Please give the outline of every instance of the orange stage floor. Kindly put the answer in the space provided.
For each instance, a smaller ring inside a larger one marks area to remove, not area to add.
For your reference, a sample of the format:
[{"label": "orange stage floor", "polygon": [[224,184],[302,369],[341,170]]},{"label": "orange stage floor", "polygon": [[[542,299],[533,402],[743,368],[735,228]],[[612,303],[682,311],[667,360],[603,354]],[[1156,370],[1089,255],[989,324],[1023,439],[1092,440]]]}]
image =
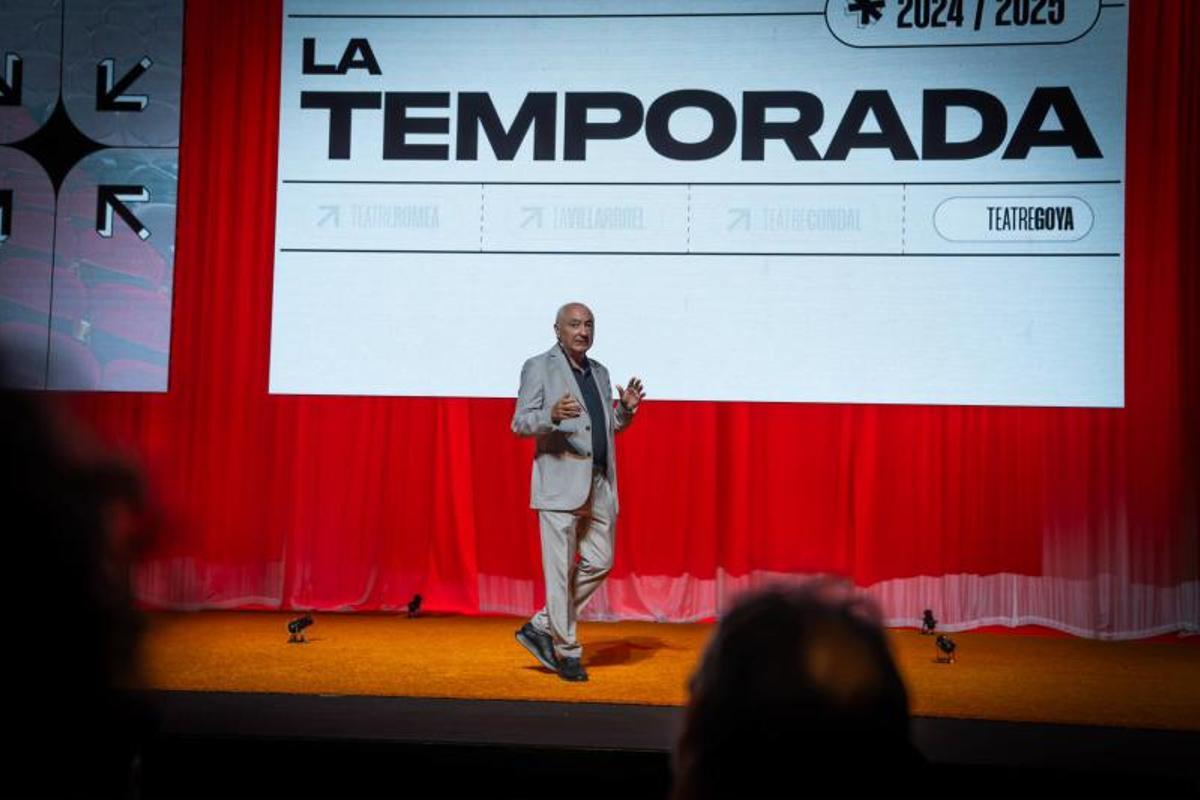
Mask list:
[{"label": "orange stage floor", "polygon": [[[285,622],[294,615],[251,612],[152,613],[151,614],[143,654],[144,678],[151,689],[172,690],[423,697],[632,704],[670,706],[686,703],[686,682],[713,627],[705,624],[583,623],[579,629],[591,682],[570,685],[540,667],[512,638],[521,621],[512,618],[318,614],[307,645],[286,645]],[[932,638],[909,630],[894,630],[888,636],[909,689],[914,715],[926,716],[1200,731],[1200,641],[1111,642],[979,632],[954,634],[960,659],[953,665],[936,663]]]}]

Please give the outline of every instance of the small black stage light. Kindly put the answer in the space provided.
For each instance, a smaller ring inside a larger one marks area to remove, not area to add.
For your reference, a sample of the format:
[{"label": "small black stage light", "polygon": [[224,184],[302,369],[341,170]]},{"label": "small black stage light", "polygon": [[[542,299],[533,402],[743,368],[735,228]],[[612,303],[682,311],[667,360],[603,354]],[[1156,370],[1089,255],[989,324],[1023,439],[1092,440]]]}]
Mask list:
[{"label": "small black stage light", "polygon": [[408,604],[407,609],[409,618],[414,618],[419,615],[422,600],[422,596],[419,594],[415,594]]},{"label": "small black stage light", "polygon": [[934,633],[937,625],[937,621],[931,609],[924,609],[921,628],[921,634],[930,635]]},{"label": "small black stage light", "polygon": [[307,643],[307,639],[305,633],[305,629],[315,623],[311,615],[305,614],[304,616],[291,620],[287,625],[287,629],[290,635],[287,643]]},{"label": "small black stage light", "polygon": [[957,660],[955,654],[956,648],[956,644],[949,636],[942,634],[936,637],[935,644],[938,654],[936,659],[938,663],[953,663]]}]

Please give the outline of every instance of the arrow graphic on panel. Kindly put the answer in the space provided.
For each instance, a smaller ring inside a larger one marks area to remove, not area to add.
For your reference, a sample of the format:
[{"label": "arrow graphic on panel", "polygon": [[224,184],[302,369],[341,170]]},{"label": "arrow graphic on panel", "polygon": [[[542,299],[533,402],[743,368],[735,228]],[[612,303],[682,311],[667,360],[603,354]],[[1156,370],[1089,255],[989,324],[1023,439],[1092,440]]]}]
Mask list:
[{"label": "arrow graphic on panel", "polygon": [[521,212],[526,215],[519,227],[526,228],[532,225],[537,228],[542,228],[543,224],[543,207],[521,207]]},{"label": "arrow graphic on panel", "polygon": [[340,227],[340,206],[330,205],[328,206],[318,206],[318,210],[324,212],[323,216],[318,221],[318,226],[323,226],[331,220],[334,227]]},{"label": "arrow graphic on panel", "polygon": [[127,89],[151,67],[153,63],[149,57],[144,57],[136,64],[119,80],[115,80],[115,61],[112,57],[102,60],[97,65],[96,92],[96,109],[100,111],[143,111],[148,102],[148,95],[123,94]]},{"label": "arrow graphic on panel", "polygon": [[147,202],[150,198],[150,193],[144,185],[101,185],[97,187],[96,233],[103,238],[111,238],[113,234],[113,211],[143,240],[149,239],[151,233],[131,211],[124,202]]},{"label": "arrow graphic on panel", "polygon": [[4,57],[3,74],[0,78],[0,106],[16,106],[21,105],[23,76],[23,66],[21,57],[14,53],[6,53]]},{"label": "arrow graphic on panel", "polygon": [[11,235],[11,228],[13,205],[13,199],[14,193],[12,189],[0,189],[0,242],[7,240]]}]

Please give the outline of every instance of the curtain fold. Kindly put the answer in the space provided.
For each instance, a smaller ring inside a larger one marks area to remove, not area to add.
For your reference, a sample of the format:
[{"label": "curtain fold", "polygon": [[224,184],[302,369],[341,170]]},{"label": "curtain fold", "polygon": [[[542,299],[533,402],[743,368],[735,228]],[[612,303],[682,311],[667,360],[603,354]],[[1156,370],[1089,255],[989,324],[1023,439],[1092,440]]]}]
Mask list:
[{"label": "curtain fold", "polygon": [[[615,572],[590,612],[595,618],[700,619],[716,616],[738,592],[768,580],[818,573],[842,573],[878,597],[893,624],[916,624],[923,607],[935,607],[945,628],[1037,622],[1086,636],[1140,636],[1200,626],[1197,585],[1200,472],[1200,367],[1198,97],[1195,3],[1131,3],[1126,202],[1126,408],[1076,409],[649,402],[618,442],[622,498]],[[168,513],[165,536],[135,572],[139,597],[153,608],[401,609],[418,592],[430,609],[468,613],[529,613],[543,600],[536,520],[528,505],[531,446],[508,432],[513,400],[272,396],[268,392],[282,8],[279,1],[248,3],[189,0],[186,13],[183,113],[170,389],[166,394],[79,394],[70,403],[107,437],[137,455]],[[513,392],[521,362],[529,353],[513,353]],[[603,360],[605,320],[601,319],[596,354]]]}]

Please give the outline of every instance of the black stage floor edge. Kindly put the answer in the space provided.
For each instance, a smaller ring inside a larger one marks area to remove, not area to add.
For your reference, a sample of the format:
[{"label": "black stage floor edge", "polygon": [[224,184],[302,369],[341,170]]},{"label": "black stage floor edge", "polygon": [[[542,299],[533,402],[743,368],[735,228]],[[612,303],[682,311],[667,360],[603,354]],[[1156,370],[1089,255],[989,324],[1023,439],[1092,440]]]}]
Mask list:
[{"label": "black stage floor edge", "polygon": [[[478,797],[665,798],[671,785],[670,752],[683,712],[677,708],[600,704],[229,693],[155,692],[147,696],[158,717],[157,731],[143,752],[142,771],[143,798],[262,797]],[[935,797],[1122,796],[1200,797],[1200,733],[923,717],[914,719],[914,742],[929,761],[928,784],[920,793]],[[804,776],[798,770],[795,796],[803,796]]]}]

